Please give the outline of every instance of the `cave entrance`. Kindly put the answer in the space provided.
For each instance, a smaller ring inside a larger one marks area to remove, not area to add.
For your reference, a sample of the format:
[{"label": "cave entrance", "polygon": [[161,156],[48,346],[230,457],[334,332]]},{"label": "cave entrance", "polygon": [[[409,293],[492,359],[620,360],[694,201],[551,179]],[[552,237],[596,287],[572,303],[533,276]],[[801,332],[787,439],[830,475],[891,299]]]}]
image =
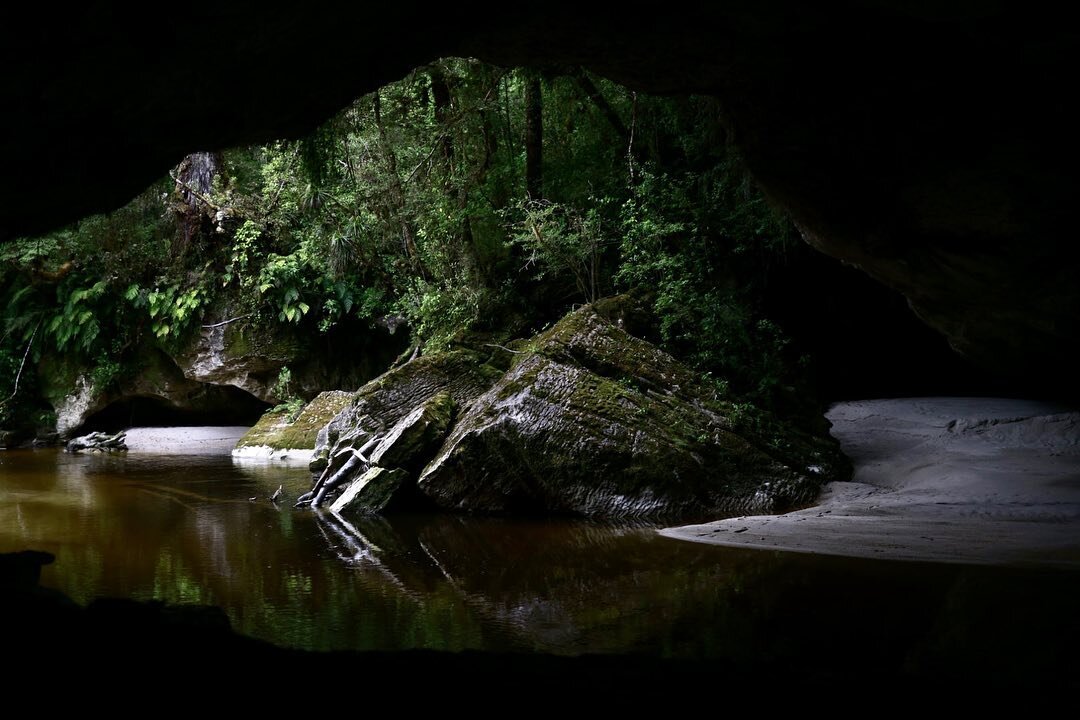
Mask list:
[{"label": "cave entrance", "polygon": [[137,427],[253,425],[271,405],[238,388],[230,386],[207,386],[206,392],[185,407],[157,396],[132,396],[117,400],[87,418],[75,435],[96,431],[114,433],[126,428]]}]

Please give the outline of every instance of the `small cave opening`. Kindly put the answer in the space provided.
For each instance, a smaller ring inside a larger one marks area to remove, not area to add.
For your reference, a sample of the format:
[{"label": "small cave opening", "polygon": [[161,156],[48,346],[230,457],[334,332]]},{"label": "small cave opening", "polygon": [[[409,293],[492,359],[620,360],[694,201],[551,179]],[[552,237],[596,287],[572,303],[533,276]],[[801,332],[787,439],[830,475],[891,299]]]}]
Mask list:
[{"label": "small cave opening", "polygon": [[253,425],[271,405],[240,389],[230,386],[207,386],[205,392],[187,407],[179,407],[173,402],[157,396],[130,396],[117,400],[90,416],[79,429],[77,434],[99,431],[114,433],[131,427],[206,426],[230,425],[247,426]]}]

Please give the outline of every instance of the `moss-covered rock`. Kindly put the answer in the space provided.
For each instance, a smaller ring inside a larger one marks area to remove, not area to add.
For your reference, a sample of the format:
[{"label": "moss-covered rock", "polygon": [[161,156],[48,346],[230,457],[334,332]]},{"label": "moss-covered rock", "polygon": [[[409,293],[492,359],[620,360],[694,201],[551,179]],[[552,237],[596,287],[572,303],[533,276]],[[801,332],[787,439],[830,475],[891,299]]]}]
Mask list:
[{"label": "moss-covered rock", "polygon": [[[58,436],[66,441],[90,422],[118,425],[116,414],[129,417],[122,409],[136,402],[151,410],[154,417],[184,420],[192,418],[222,418],[238,424],[265,405],[229,387],[201,383],[187,378],[168,354],[154,346],[143,346],[138,354],[138,360],[118,374],[99,382],[95,370],[68,359],[43,361],[39,367],[39,377],[44,395],[54,409]],[[101,419],[111,411],[115,413],[110,419]]]},{"label": "moss-covered rock", "polygon": [[362,432],[372,435],[382,435],[417,408],[444,392],[453,406],[462,407],[467,406],[490,387],[502,375],[500,371],[485,364],[480,355],[467,350],[457,350],[417,358],[385,373],[366,384],[355,393],[352,403],[343,409],[319,432],[316,447],[316,457],[325,456],[337,445],[342,437]]},{"label": "moss-covered rock", "polygon": [[371,453],[370,460],[371,464],[385,468],[410,467],[419,465],[419,470],[444,439],[451,422],[454,408],[454,401],[450,394],[444,391],[436,394],[396,423]]},{"label": "moss-covered rock", "polygon": [[176,358],[186,377],[199,382],[220,385],[231,385],[245,391],[266,402],[285,399],[273,397],[273,388],[280,370],[299,357],[301,346],[297,339],[285,331],[274,331],[246,326],[242,323],[209,322]]},{"label": "moss-covered rock", "polygon": [[314,449],[319,431],[336,415],[353,400],[353,393],[341,391],[327,391],[320,394],[305,406],[292,421],[285,412],[273,411],[266,412],[259,420],[237,443],[237,448],[265,446],[274,450],[297,449]]},{"label": "moss-covered rock", "polygon": [[320,392],[332,388],[356,388],[383,370],[405,343],[404,337],[394,337],[383,329],[356,322],[344,322],[324,334],[315,335],[296,326],[279,324],[255,324],[243,321],[227,322],[220,314],[231,315],[226,306],[207,317],[199,332],[175,358],[187,378],[204,383],[235,386],[266,402],[282,401],[286,399],[275,395],[280,371],[288,366],[291,378],[289,391],[309,400]]},{"label": "moss-covered rock", "polygon": [[56,430],[61,438],[68,439],[92,416],[111,404],[132,398],[144,398],[160,402],[162,406],[179,410],[213,410],[217,402],[227,402],[225,398],[216,397],[212,392],[204,392],[202,386],[186,379],[166,354],[153,348],[146,348],[139,356],[139,361],[123,375],[104,387],[94,381],[92,367],[83,367],[69,358],[57,361],[45,360],[38,369],[46,399],[52,404],[56,414]]},{"label": "moss-covered rock", "polygon": [[822,484],[843,472],[844,461],[830,439],[809,437],[794,430],[782,435],[763,435],[740,417],[747,411],[726,402],[687,368],[650,343],[632,336],[588,307],[571,314],[532,341],[513,367],[461,416],[438,455],[421,474],[419,487],[442,507],[485,512],[562,512],[609,517],[685,518],[738,513],[775,512],[812,501]]},{"label": "moss-covered rock", "polygon": [[331,506],[332,511],[339,514],[372,513],[384,514],[390,512],[412,509],[416,506],[419,496],[413,479],[405,470],[372,467],[348,485]]},{"label": "moss-covered rock", "polygon": [[367,384],[357,392],[352,404],[344,409],[319,432],[314,458],[309,467],[320,474],[316,479],[311,502],[317,506],[329,501],[355,478],[375,464],[390,468],[399,465],[413,472],[419,471],[436,452],[450,424],[455,407],[469,404],[502,375],[499,371],[484,364],[479,355],[464,349],[415,359],[391,370]]},{"label": "moss-covered rock", "polygon": [[319,432],[319,448],[330,463],[316,483],[313,504],[326,502],[373,466],[421,470],[417,487],[429,498],[443,508],[484,512],[561,512],[594,516],[681,519],[756,512],[775,512],[811,502],[824,482],[843,476],[847,465],[829,437],[808,435],[753,408],[727,402],[716,387],[649,342],[628,333],[621,303],[608,301],[599,310],[591,306],[568,315],[548,331],[513,346],[508,370],[486,365],[479,354],[461,350],[416,359],[381,376],[361,389],[350,404]]}]

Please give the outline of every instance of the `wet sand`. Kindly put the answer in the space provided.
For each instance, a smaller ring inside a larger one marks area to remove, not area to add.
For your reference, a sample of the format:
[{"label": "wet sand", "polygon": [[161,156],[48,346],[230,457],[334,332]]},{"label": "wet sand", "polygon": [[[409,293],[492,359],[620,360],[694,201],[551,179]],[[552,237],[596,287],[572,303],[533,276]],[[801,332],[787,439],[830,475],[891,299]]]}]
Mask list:
[{"label": "wet sand", "polygon": [[661,530],[668,537],[721,545],[869,558],[1002,565],[1080,567],[1080,414],[1062,406],[1026,400],[945,397],[873,400],[838,403],[826,415],[833,424],[832,432],[854,464],[852,481],[827,484],[816,506],[782,515],[750,516]]},{"label": "wet sand", "polygon": [[126,441],[129,452],[138,453],[179,454],[196,454],[229,455],[239,439],[250,429],[245,426],[199,426],[197,427],[147,427],[131,428],[127,430]]}]

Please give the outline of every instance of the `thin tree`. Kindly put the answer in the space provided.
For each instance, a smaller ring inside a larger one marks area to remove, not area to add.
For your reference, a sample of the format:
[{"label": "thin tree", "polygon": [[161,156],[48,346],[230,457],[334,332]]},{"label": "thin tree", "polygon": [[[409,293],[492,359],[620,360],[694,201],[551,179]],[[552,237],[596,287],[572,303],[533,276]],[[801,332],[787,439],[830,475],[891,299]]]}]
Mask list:
[{"label": "thin tree", "polygon": [[539,72],[529,68],[525,71],[524,84],[524,139],[526,154],[525,172],[526,192],[531,201],[540,201],[544,198],[543,188],[542,151],[543,143],[542,92]]}]

